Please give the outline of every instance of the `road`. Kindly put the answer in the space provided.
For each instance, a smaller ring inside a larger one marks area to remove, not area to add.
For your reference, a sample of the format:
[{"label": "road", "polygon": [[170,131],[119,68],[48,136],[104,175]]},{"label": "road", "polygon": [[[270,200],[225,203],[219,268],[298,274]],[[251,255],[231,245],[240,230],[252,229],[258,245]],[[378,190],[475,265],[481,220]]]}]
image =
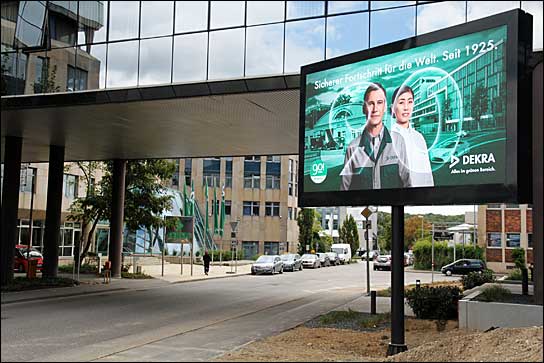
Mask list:
[{"label": "road", "polygon": [[[366,287],[366,267],[364,263],[350,265],[317,269],[271,276],[247,276],[174,284],[160,284],[97,295],[86,295],[1,305],[1,361],[207,361],[252,341],[281,332],[360,297]],[[375,271],[371,269],[372,289],[384,288],[390,286],[390,271]],[[431,280],[430,273],[405,272],[405,284],[413,284],[417,278],[423,283]],[[435,274],[435,280],[453,280],[458,278]]]}]

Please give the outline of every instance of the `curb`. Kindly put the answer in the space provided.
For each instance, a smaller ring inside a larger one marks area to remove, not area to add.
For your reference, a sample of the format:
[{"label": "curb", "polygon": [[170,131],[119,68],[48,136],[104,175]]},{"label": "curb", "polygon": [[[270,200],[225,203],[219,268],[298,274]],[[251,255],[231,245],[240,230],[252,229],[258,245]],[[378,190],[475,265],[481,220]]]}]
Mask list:
[{"label": "curb", "polygon": [[177,284],[194,282],[201,281],[211,280],[218,279],[229,278],[245,276],[251,275],[251,273],[246,273],[244,274],[229,275],[223,276],[218,276],[205,278],[201,278],[189,280],[178,281],[170,282],[170,284]]}]

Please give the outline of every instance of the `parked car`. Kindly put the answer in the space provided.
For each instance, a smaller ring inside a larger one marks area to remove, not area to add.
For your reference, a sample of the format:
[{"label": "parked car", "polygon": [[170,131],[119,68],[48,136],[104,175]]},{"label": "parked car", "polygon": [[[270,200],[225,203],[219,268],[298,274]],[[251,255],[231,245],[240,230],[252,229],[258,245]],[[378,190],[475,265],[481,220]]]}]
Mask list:
[{"label": "parked car", "polygon": [[277,255],[264,255],[259,257],[253,265],[252,264],[251,271],[252,275],[260,273],[268,273],[273,274],[276,272],[283,273],[283,263],[281,258]]},{"label": "parked car", "polygon": [[406,252],[404,254],[404,265],[407,266],[412,265],[414,261],[413,256],[414,255]]},{"label": "parked car", "polygon": [[293,271],[302,270],[303,268],[301,259],[300,255],[296,254],[285,254],[281,256],[281,258],[283,263],[283,267],[284,271]]},{"label": "parked car", "polygon": [[391,270],[391,255],[379,255],[374,262],[373,267],[374,270]]},{"label": "parked car", "polygon": [[317,255],[313,254],[304,254],[301,258],[302,264],[304,268],[309,268],[307,267],[314,268],[320,268],[321,266],[320,260]]},{"label": "parked car", "polygon": [[331,265],[335,265],[335,266],[340,264],[340,260],[338,254],[335,252],[327,252],[327,254],[329,257],[329,258]]},{"label": "parked car", "polygon": [[326,267],[330,266],[330,260],[328,255],[326,254],[328,253],[316,253],[320,261],[321,266]]},{"label": "parked car", "polygon": [[476,259],[461,259],[442,267],[440,271],[450,277],[453,274],[467,274],[471,272],[483,272],[486,268],[486,264],[482,260]]},{"label": "parked car", "polygon": [[[14,271],[22,272],[26,272],[28,269],[28,262],[27,258],[28,246],[26,245],[16,245],[14,257],[14,262],[13,267]],[[33,248],[31,248],[29,254],[30,260],[37,260],[37,271],[42,271],[43,263],[43,256],[40,252]]]},{"label": "parked car", "polygon": [[[375,250],[370,250],[369,253],[369,260],[371,261],[376,259],[379,255],[379,251]],[[360,256],[362,260],[366,260],[367,256],[366,250],[360,250],[359,255]]]}]

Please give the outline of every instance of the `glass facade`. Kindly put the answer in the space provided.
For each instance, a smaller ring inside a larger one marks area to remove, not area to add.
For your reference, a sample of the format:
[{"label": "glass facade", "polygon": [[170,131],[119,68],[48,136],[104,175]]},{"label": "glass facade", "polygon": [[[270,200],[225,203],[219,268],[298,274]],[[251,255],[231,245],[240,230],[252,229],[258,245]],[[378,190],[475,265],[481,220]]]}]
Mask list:
[{"label": "glass facade", "polygon": [[507,1],[490,4],[479,1],[443,1],[437,2],[393,1],[253,1],[249,2],[239,1],[90,1],[50,2],[8,1],[2,3],[2,95],[44,93],[138,86],[298,73],[301,65],[334,57],[470,21],[519,7],[534,16],[534,49],[542,49],[543,1]]}]

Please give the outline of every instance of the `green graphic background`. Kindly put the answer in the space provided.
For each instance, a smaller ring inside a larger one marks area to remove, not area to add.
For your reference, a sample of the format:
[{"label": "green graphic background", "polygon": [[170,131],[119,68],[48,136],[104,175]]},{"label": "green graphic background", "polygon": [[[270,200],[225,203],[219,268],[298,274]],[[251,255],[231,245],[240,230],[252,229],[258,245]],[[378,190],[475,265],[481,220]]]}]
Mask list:
[{"label": "green graphic background", "polygon": [[[414,110],[411,121],[413,127],[423,135],[426,142],[433,172],[435,186],[445,186],[505,183],[505,165],[506,132],[505,127],[506,105],[506,78],[505,61],[506,25],[496,28],[443,41],[307,75],[306,82],[305,117],[304,192],[339,191],[346,146],[362,133],[367,119],[362,112],[362,98],[366,89],[371,82],[380,82],[386,90],[388,111],[384,119],[385,126],[391,131],[391,120],[390,108],[393,91],[404,83],[414,89]],[[315,184],[310,178],[311,167],[315,160],[324,161],[327,171],[327,178],[323,183]],[[463,155],[491,154],[495,155],[495,163],[482,163],[474,165],[463,165]],[[451,174],[452,169],[463,170],[486,168],[496,169],[490,172]],[[462,161],[450,169],[451,154],[459,157]],[[444,52],[452,57],[443,60]]]}]

